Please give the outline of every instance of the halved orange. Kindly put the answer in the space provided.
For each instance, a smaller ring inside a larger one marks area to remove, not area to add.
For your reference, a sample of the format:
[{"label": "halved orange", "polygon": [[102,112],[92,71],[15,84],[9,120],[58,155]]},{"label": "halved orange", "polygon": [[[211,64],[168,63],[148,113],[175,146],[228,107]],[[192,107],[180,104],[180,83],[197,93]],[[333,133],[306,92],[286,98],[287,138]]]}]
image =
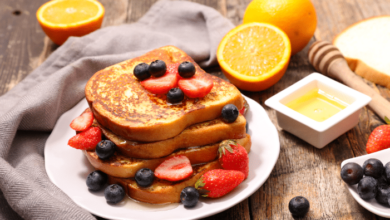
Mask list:
[{"label": "halved orange", "polygon": [[291,45],[288,37],[282,30],[272,24],[254,22],[240,25],[230,31],[221,41],[217,51],[217,58],[222,70],[231,83],[243,90],[254,91],[260,91],[269,88],[281,79],[287,69],[291,53]]},{"label": "halved orange", "polygon": [[43,30],[50,39],[55,43],[59,45],[63,44],[70,36],[82,36],[92,32],[100,28],[103,20],[105,10],[101,3],[95,0],[57,0],[55,1],[50,1],[42,5],[38,10],[36,14],[38,20]]}]

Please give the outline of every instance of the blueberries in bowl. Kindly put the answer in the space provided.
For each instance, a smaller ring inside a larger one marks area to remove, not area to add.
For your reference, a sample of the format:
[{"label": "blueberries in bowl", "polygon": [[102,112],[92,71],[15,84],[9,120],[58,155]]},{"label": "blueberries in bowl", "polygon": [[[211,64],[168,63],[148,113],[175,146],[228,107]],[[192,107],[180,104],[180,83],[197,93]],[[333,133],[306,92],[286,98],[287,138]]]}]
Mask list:
[{"label": "blueberries in bowl", "polygon": [[304,217],[308,212],[310,207],[309,201],[304,197],[300,196],[297,196],[290,200],[289,205],[289,209],[291,213],[294,218]]},{"label": "blueberries in bowl", "polygon": [[88,189],[92,191],[98,191],[102,189],[107,182],[108,178],[107,174],[106,174],[101,171],[93,171],[95,172],[91,172],[88,176],[86,182]]},{"label": "blueberries in bowl", "polygon": [[387,183],[389,183],[390,185],[390,162],[388,162],[384,167],[384,175],[387,181]]},{"label": "blueberries in bowl", "polygon": [[370,176],[376,179],[380,178],[383,172],[384,167],[382,162],[381,161],[377,159],[372,158],[367,160],[366,160],[363,165],[363,171],[365,176]]},{"label": "blueberries in bowl", "polygon": [[142,187],[146,187],[150,186],[153,182],[154,178],[154,172],[151,170],[147,168],[143,168],[139,170],[138,170],[135,175],[135,179],[137,184]]},{"label": "blueberries in bowl", "polygon": [[107,203],[114,204],[116,204],[123,200],[124,196],[125,196],[125,192],[124,188],[120,185],[116,184],[111,184],[113,185],[110,185],[106,188],[104,193]]},{"label": "blueberries in bowl", "polygon": [[365,200],[368,200],[376,197],[377,191],[377,180],[370,176],[365,176],[359,181],[358,186],[358,193],[361,198]]},{"label": "blueberries in bowl", "polygon": [[230,123],[234,122],[237,118],[239,114],[239,110],[238,109],[235,105],[231,104],[226,104],[222,109],[222,118],[225,122]]},{"label": "blueberries in bowl", "polygon": [[377,189],[377,194],[375,198],[377,201],[377,202],[382,204],[389,205],[388,201],[390,192],[390,188],[389,185],[383,184],[378,184]]},{"label": "blueberries in bowl", "polygon": [[181,63],[178,68],[179,75],[184,78],[188,78],[192,77],[195,73],[195,66],[190,62],[186,61],[182,63]]},{"label": "blueberries in bowl", "polygon": [[359,183],[359,182],[363,177],[363,169],[359,164],[352,162],[346,164],[342,167],[340,175],[344,182],[348,184],[349,185],[353,185]]},{"label": "blueberries in bowl", "polygon": [[167,99],[169,103],[177,103],[181,102],[184,98],[184,94],[182,90],[179,88],[178,87],[170,89],[167,95]]},{"label": "blueberries in bowl", "polygon": [[97,145],[95,151],[99,158],[102,159],[107,159],[113,155],[115,151],[116,146],[112,141],[108,140],[101,140]]},{"label": "blueberries in bowl", "polygon": [[149,66],[149,72],[152,76],[157,77],[163,76],[165,73],[167,68],[165,62],[161,60],[156,60],[152,62],[151,63]]},{"label": "blueberries in bowl", "polygon": [[141,63],[139,64],[135,67],[133,72],[134,76],[136,76],[137,79],[141,80],[141,81],[146,79],[150,77],[152,75],[149,72],[149,65],[145,63]]},{"label": "blueberries in bowl", "polygon": [[193,187],[187,187],[182,190],[180,195],[180,199],[184,206],[190,208],[188,207],[193,207],[197,204],[199,197],[199,193],[197,189]]}]

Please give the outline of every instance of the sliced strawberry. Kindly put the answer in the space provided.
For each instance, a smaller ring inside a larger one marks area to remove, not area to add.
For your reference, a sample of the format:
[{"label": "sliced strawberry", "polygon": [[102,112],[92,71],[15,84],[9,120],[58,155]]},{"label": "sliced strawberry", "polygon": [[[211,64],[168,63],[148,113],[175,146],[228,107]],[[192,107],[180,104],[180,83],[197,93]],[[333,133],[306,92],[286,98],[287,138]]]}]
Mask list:
[{"label": "sliced strawberry", "polygon": [[190,176],[193,172],[192,167],[189,160],[186,156],[180,155],[172,157],[166,160],[157,167],[154,172],[156,177],[170,181],[177,181],[182,180]]},{"label": "sliced strawberry", "polygon": [[74,130],[79,131],[83,131],[90,127],[92,125],[94,117],[92,112],[86,112],[76,118],[71,122],[70,127]]},{"label": "sliced strawberry", "polygon": [[240,111],[239,109],[239,113],[243,115],[244,115],[245,111],[245,107],[244,105]]},{"label": "sliced strawberry", "polygon": [[179,79],[178,85],[179,87],[184,93],[187,97],[192,98],[201,98],[205,96],[210,92],[213,87],[213,81],[209,79],[204,75],[199,74],[195,74],[193,77],[189,78],[183,78]]},{"label": "sliced strawberry", "polygon": [[74,148],[84,150],[91,150],[95,149],[96,145],[101,141],[101,138],[102,134],[100,128],[96,127],[91,127],[86,130],[74,136],[68,141],[68,145]]},{"label": "sliced strawberry", "polygon": [[141,85],[146,89],[152,93],[155,94],[164,94],[168,92],[171,89],[177,86],[178,78],[179,74],[177,68],[178,68],[178,64],[171,64],[167,66],[167,70],[165,74],[165,75],[156,78],[152,77],[143,81],[141,81]]}]

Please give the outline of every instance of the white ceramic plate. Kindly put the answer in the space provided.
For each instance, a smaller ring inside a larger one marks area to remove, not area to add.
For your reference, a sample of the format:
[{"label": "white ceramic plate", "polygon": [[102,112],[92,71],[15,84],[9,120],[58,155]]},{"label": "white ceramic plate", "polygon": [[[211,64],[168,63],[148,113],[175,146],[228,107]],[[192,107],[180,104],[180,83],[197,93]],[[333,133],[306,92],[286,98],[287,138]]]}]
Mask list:
[{"label": "white ceramic plate", "polygon": [[[359,184],[356,184],[352,186],[348,186],[349,190],[351,194],[358,203],[371,212],[375,214],[386,218],[390,218],[390,207],[383,206],[374,199],[369,200],[365,200],[361,199],[357,191],[357,185]],[[380,160],[383,164],[384,165],[388,162],[390,162],[390,149],[385,149],[387,150],[384,150],[369,154],[345,160],[341,163],[341,167],[343,167],[346,163],[353,162],[354,162],[362,166],[365,161],[371,158],[374,158]]]},{"label": "white ceramic plate", "polygon": [[229,194],[219,199],[202,199],[194,208],[186,209],[183,205],[179,204],[169,206],[143,205],[128,199],[118,205],[110,205],[106,203],[103,192],[92,193],[88,190],[85,182],[88,174],[94,170],[81,151],[67,146],[68,140],[76,134],[69,126],[70,122],[84,111],[88,106],[85,99],[60,117],[45,145],[45,165],[47,173],[52,182],[62,190],[77,204],[95,215],[110,219],[157,219],[161,220],[166,219],[176,220],[181,219],[197,219],[209,216],[223,211],[237,204],[254,193],[268,178],[278,158],[280,150],[280,145],[277,130],[268,117],[267,113],[258,103],[251,99],[246,98],[250,107],[246,117],[249,124],[249,133],[252,139],[252,147],[249,156],[250,163],[249,164],[250,170],[248,178]]}]

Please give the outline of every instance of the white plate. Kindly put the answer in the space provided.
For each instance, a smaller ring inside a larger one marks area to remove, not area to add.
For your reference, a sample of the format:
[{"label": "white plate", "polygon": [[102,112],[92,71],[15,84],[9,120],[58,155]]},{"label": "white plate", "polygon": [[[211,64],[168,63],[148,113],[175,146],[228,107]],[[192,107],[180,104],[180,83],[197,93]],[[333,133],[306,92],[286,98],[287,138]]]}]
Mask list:
[{"label": "white plate", "polygon": [[[357,191],[357,185],[359,184],[356,184],[352,186],[348,186],[349,190],[351,194],[358,203],[371,212],[375,214],[386,218],[390,218],[390,207],[387,207],[382,205],[375,200],[375,198],[370,200],[365,200],[361,199]],[[384,165],[388,162],[390,162],[390,149],[385,149],[387,150],[384,150],[369,154],[345,160],[341,163],[341,167],[343,167],[346,163],[353,162],[354,162],[362,166],[365,161],[371,158],[374,158],[380,160],[383,164]]]},{"label": "white plate", "polygon": [[47,173],[52,182],[63,191],[77,204],[95,215],[110,219],[169,219],[173,220],[184,219],[197,219],[209,216],[223,211],[237,204],[254,193],[268,178],[278,158],[280,150],[280,145],[277,131],[264,109],[256,102],[252,99],[246,98],[250,107],[246,117],[249,124],[249,131],[252,141],[252,147],[249,156],[249,164],[250,170],[248,178],[229,194],[219,199],[202,199],[193,209],[186,209],[182,204],[165,207],[153,206],[134,206],[135,202],[127,198],[124,204],[114,205],[110,205],[106,203],[103,192],[92,193],[88,190],[85,182],[88,174],[94,170],[80,150],[76,150],[66,145],[68,141],[75,133],[69,126],[70,122],[84,111],[88,106],[85,99],[78,104],[59,118],[52,132],[45,145],[45,165]]}]

